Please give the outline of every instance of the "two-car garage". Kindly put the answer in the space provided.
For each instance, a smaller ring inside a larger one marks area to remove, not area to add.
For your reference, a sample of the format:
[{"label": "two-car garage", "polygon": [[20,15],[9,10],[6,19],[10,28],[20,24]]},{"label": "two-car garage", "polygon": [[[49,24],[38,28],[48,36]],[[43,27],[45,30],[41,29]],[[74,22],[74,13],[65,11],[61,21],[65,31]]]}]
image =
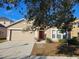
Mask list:
[{"label": "two-car garage", "polygon": [[23,29],[27,24],[28,23],[25,24],[26,21],[25,20],[21,20],[21,21],[15,23],[9,26],[7,30],[7,40],[11,41],[9,40],[14,41],[24,41],[31,42],[35,42],[35,32],[27,31],[23,31]]}]

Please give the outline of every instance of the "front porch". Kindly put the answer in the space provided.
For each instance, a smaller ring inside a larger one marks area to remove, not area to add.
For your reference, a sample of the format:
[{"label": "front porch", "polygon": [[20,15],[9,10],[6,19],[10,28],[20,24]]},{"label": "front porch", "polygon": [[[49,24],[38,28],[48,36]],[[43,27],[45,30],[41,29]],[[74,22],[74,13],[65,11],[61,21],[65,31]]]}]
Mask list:
[{"label": "front porch", "polygon": [[35,37],[36,41],[48,40],[48,39],[52,41],[57,42],[61,39],[64,39],[64,34],[60,32],[57,28],[51,28],[47,30],[46,30],[42,28],[43,29],[37,30],[35,32]]}]

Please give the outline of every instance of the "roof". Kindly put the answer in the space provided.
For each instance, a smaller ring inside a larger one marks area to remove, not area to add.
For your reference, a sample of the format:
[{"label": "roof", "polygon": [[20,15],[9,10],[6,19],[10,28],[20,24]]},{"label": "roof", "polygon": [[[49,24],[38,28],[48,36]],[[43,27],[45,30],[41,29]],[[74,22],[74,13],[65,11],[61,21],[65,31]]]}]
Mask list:
[{"label": "roof", "polygon": [[72,22],[79,22],[79,19],[77,19]]},{"label": "roof", "polygon": [[7,28],[14,25],[23,21],[27,19],[23,18],[19,20],[8,26]]},{"label": "roof", "polygon": [[4,27],[5,29],[5,26],[1,24],[0,23],[0,27]]},{"label": "roof", "polygon": [[0,19],[1,21],[6,20],[7,21],[14,22],[14,21],[9,19],[6,17],[0,17]]}]

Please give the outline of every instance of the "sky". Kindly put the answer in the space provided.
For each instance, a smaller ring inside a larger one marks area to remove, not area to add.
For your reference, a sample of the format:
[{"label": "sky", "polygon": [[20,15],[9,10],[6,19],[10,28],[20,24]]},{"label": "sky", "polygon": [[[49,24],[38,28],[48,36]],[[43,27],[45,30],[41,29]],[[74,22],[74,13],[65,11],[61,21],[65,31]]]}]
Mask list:
[{"label": "sky", "polygon": [[[24,17],[23,16],[20,12],[19,14],[19,10],[21,10],[22,13],[24,13],[28,10],[25,8],[26,6],[22,1],[17,9],[13,8],[11,10],[7,10],[5,9],[6,4],[4,4],[5,6],[2,8],[0,8],[0,17],[5,17],[10,19],[14,21],[18,20]],[[20,9],[23,8],[23,10]]]},{"label": "sky", "polygon": [[75,9],[74,16],[78,18],[79,18],[79,5],[77,5],[73,8]]},{"label": "sky", "polygon": [[[4,6],[4,8],[0,8],[0,17],[5,17],[10,19],[14,21],[16,21],[24,17],[23,15],[19,13],[19,9],[20,11],[22,7],[23,8],[22,12],[25,13],[27,12],[27,8],[25,8],[26,5],[22,2],[21,2],[17,10],[14,8],[13,8],[10,10],[6,10]],[[77,5],[72,9],[75,9],[75,13],[73,14],[75,18],[76,17],[79,18],[79,5]],[[6,5],[5,4],[5,6],[6,6]]]}]

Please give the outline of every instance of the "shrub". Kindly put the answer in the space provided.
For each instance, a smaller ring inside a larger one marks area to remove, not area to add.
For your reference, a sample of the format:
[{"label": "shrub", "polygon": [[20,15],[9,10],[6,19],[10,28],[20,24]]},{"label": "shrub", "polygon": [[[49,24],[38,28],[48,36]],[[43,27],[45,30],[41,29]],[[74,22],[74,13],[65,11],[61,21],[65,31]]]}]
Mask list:
[{"label": "shrub", "polygon": [[51,38],[46,38],[46,42],[48,43],[52,43],[52,42]]},{"label": "shrub", "polygon": [[79,43],[77,39],[77,37],[73,37],[72,39],[68,40],[68,44],[77,45],[79,45]]},{"label": "shrub", "polygon": [[65,39],[59,39],[59,43],[63,45],[63,44],[67,43],[67,40]]}]

